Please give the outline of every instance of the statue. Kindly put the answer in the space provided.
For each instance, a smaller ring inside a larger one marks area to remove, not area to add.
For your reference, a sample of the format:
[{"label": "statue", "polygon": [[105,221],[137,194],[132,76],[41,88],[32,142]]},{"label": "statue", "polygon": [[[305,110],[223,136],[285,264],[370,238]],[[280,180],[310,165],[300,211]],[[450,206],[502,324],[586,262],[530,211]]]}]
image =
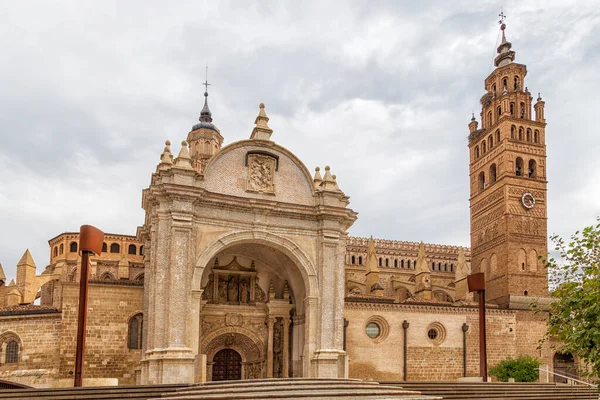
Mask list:
[{"label": "statue", "polygon": [[238,300],[238,285],[236,281],[236,278],[232,276],[229,280],[227,291],[228,293],[227,300],[231,302],[237,302]]},{"label": "statue", "polygon": [[248,303],[249,292],[248,289],[248,282],[245,280],[241,282],[240,287],[240,302],[243,303]]},{"label": "statue", "polygon": [[226,302],[227,300],[227,281],[223,280],[219,280],[218,297],[218,301],[221,302]]}]

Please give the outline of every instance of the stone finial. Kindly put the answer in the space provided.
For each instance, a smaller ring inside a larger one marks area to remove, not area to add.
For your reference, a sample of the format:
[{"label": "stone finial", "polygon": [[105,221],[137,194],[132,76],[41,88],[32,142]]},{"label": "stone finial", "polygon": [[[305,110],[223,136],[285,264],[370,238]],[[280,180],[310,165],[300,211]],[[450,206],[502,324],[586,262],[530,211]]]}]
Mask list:
[{"label": "stone finial", "polygon": [[158,168],[159,169],[163,170],[167,169],[171,167],[173,163],[173,156],[170,149],[171,142],[168,140],[166,140],[164,149],[161,155],[160,162]]},{"label": "stone finial", "polygon": [[175,162],[175,167],[177,168],[193,170],[193,168],[191,162],[191,158],[188,149],[188,145],[186,141],[185,140],[181,142],[182,147]]},{"label": "stone finial", "polygon": [[515,58],[515,52],[511,50],[512,44],[506,40],[505,29],[507,24],[502,23],[500,28],[502,32],[502,40],[500,45],[498,46],[497,51],[498,54],[495,59],[494,63],[496,67],[501,67],[509,64],[513,62]]},{"label": "stone finial", "polygon": [[420,242],[416,264],[415,273],[417,274],[427,272],[425,273],[430,273],[430,269],[428,263],[428,262],[425,251],[425,247],[423,242]]},{"label": "stone finial", "polygon": [[262,102],[259,107],[259,113],[255,120],[255,126],[251,134],[250,139],[261,140],[270,140],[270,137],[273,131],[268,125],[269,119],[265,111],[265,106]]},{"label": "stone finial", "polygon": [[6,281],[6,276],[2,267],[2,265],[0,262],[0,285],[4,285]]},{"label": "stone finial", "polygon": [[468,264],[467,264],[465,255],[464,250],[461,246],[460,248],[459,246],[457,263],[455,275],[455,282],[465,278],[469,275],[470,271],[469,270]]},{"label": "stone finial", "polygon": [[321,183],[323,180],[320,173],[320,167],[317,166],[315,169],[315,173],[313,181],[316,188],[318,188]]},{"label": "stone finial", "polygon": [[16,286],[15,280],[13,279],[12,278],[8,286],[8,287],[12,287]]},{"label": "stone finial", "polygon": [[538,91],[538,96],[536,100],[538,102],[542,101],[541,95]]},{"label": "stone finial", "polygon": [[331,174],[330,171],[330,166],[326,166],[325,169],[325,174],[323,178],[323,181],[319,184],[322,189],[334,190],[338,190],[339,192],[339,189],[335,180]]},{"label": "stone finial", "polygon": [[271,280],[269,284],[268,295],[269,299],[275,299],[275,287],[272,280]]},{"label": "stone finial", "polygon": [[366,262],[366,266],[367,272],[379,272],[378,267],[378,260],[375,247],[375,244],[372,236],[371,236],[368,241],[368,245]]}]

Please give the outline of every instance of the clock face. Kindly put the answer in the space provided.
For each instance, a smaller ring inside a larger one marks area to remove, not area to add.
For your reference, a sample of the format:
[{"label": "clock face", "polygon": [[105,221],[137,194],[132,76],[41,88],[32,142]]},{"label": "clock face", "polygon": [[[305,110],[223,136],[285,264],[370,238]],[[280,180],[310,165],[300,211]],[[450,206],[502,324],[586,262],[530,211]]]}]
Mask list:
[{"label": "clock face", "polygon": [[524,207],[528,209],[532,209],[535,205],[535,199],[531,193],[527,192],[526,192],[522,194],[521,201]]}]

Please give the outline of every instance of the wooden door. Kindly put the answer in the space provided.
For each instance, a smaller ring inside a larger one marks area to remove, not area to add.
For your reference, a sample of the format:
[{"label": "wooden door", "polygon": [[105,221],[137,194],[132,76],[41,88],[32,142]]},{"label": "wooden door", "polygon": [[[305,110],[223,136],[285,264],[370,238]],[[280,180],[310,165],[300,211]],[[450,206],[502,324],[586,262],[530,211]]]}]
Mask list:
[{"label": "wooden door", "polygon": [[241,380],[241,357],[239,353],[231,349],[223,349],[216,353],[213,359],[212,381],[231,380]]}]

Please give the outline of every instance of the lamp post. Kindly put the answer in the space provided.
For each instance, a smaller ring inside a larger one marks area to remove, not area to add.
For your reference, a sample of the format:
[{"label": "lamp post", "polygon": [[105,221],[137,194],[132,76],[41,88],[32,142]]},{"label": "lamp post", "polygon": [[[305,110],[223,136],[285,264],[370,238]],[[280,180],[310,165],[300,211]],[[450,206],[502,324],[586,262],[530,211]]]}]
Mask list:
[{"label": "lamp post", "polygon": [[486,334],[485,300],[485,274],[481,272],[473,274],[467,276],[468,288],[470,292],[477,292],[479,295],[479,336],[480,358],[480,374],[484,382],[487,382],[487,357]]},{"label": "lamp post", "polygon": [[83,225],[80,227],[79,248],[82,256],[81,265],[80,285],[78,315],[76,355],[75,368],[74,387],[82,387],[85,343],[86,315],[87,310],[88,290],[88,280],[89,258],[90,254],[101,254],[104,237],[104,233],[98,229],[90,225]]},{"label": "lamp post", "polygon": [[467,350],[466,335],[467,330],[468,332],[469,327],[467,323],[463,323],[462,327],[463,337],[463,376],[466,377],[467,375]]},{"label": "lamp post", "polygon": [[403,380],[406,381],[407,379],[407,331],[409,327],[409,324],[407,320],[404,320],[402,324],[403,332]]}]

